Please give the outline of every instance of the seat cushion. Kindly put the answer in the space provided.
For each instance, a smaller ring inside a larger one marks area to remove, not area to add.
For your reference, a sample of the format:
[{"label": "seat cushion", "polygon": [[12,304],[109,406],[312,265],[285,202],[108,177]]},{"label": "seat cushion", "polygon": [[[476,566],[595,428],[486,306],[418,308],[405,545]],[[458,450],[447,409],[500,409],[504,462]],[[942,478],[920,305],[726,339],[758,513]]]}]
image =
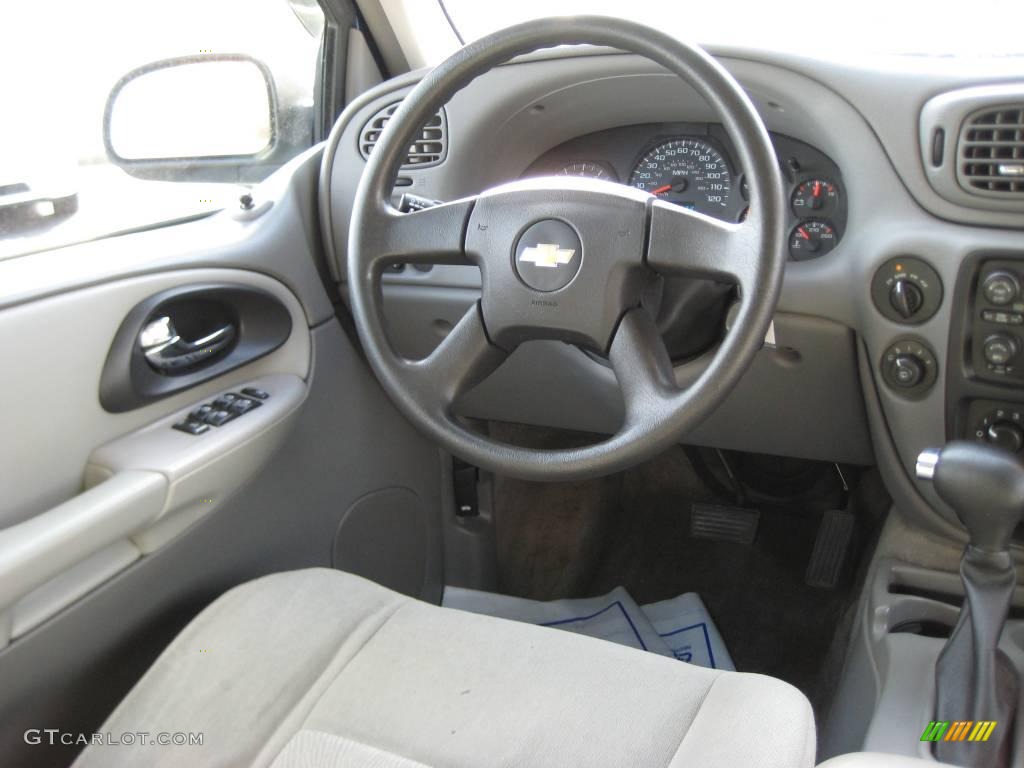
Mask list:
[{"label": "seat cushion", "polygon": [[[99,730],[114,734],[146,732],[150,737],[130,745],[90,745],[75,762],[80,768],[130,766],[374,766],[378,767],[596,765],[792,768],[814,765],[815,737],[811,708],[801,692],[771,677],[705,669],[588,637],[425,604],[340,571],[313,569],[272,575],[233,589],[209,606],[174,641]],[[175,733],[202,734],[202,745],[150,744]]]},{"label": "seat cushion", "polygon": [[955,768],[951,765],[921,758],[881,753],[865,753],[850,753],[836,757],[819,764],[819,768],[944,768]]}]

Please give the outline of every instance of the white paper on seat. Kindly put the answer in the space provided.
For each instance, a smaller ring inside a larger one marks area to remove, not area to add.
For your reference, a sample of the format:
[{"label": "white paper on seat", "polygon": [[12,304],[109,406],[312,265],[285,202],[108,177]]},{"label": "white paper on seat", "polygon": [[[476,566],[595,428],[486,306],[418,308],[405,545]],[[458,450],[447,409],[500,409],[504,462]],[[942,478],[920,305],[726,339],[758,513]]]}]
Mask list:
[{"label": "white paper on seat", "polygon": [[547,602],[536,601],[455,587],[446,587],[442,604],[447,607],[545,626],[549,626],[614,642],[631,647],[671,657],[676,656],[625,589],[618,587],[606,595],[594,598],[566,599]]},{"label": "white paper on seat", "polygon": [[709,668],[735,670],[734,664],[717,629],[698,594],[690,592],[667,600],[642,606],[643,611],[660,636],[678,659]]}]

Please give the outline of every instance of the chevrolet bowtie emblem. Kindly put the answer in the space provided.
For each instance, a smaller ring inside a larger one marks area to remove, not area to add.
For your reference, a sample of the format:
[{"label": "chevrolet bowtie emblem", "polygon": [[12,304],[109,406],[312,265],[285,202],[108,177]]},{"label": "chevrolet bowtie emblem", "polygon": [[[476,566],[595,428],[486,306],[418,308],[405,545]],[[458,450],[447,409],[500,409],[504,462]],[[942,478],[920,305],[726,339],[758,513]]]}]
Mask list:
[{"label": "chevrolet bowtie emblem", "polygon": [[525,248],[520,256],[519,260],[523,262],[529,262],[539,267],[554,268],[570,262],[576,249],[564,249],[556,244],[541,243],[535,246]]}]

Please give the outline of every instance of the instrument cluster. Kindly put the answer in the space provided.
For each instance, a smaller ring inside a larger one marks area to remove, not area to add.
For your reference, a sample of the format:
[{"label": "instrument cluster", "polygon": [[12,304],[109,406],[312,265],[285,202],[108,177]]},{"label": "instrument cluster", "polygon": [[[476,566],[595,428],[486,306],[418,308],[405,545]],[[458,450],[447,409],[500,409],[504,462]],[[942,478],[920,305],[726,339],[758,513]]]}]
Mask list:
[{"label": "instrument cluster", "polygon": [[[732,160],[731,142],[720,125],[680,123],[630,126],[602,131],[573,139],[549,151],[531,165],[524,176],[551,175],[584,176],[628,184],[680,206],[728,221],[743,221],[755,201],[750,200],[743,173]],[[846,201],[839,169],[824,153],[802,142],[779,134],[770,134],[789,193],[788,225],[790,258],[799,261],[825,256],[839,244],[845,229],[847,217]]]}]

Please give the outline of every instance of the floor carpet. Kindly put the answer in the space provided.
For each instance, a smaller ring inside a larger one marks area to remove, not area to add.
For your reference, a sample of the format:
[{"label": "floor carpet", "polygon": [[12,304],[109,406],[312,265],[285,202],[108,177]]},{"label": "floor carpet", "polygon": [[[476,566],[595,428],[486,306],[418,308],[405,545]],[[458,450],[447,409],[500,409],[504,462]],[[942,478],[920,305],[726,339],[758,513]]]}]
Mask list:
[{"label": "floor carpet", "polygon": [[[722,484],[698,473],[682,448],[676,448],[627,472],[589,482],[542,484],[496,478],[495,492],[500,592],[539,600],[600,595],[621,584],[642,605],[690,591],[699,593],[716,623],[739,670],[767,674],[786,680],[805,692],[820,715],[827,705],[835,664],[827,658],[838,627],[843,624],[857,591],[852,568],[836,590],[807,587],[804,577],[824,507],[805,497],[790,504],[758,504],[761,514],[756,540],[750,545],[694,538],[689,535],[691,505],[695,502],[734,504],[735,499],[722,499]],[[564,445],[566,437],[505,425],[496,428],[500,439],[536,447]]]}]

